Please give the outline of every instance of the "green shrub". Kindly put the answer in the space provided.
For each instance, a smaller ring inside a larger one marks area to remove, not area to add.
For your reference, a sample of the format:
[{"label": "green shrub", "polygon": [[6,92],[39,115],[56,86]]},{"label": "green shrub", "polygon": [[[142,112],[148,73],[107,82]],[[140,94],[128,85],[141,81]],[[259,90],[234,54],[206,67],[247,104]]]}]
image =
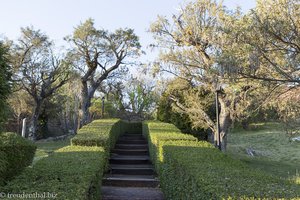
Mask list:
[{"label": "green shrub", "polygon": [[0,134],[0,151],[4,152],[6,154],[6,158],[7,166],[4,177],[5,180],[9,180],[13,178],[14,176],[18,174],[26,167],[31,164],[36,150],[36,145],[32,142],[28,140],[23,138],[15,133],[6,132],[8,133],[4,133]]},{"label": "green shrub", "polygon": [[103,167],[105,164],[104,148],[100,147],[67,146],[56,151],[48,157],[40,160],[31,168],[27,168],[24,172],[6,185],[2,190],[6,193],[10,193],[15,194],[19,193],[32,194],[37,192],[39,194],[46,192],[57,195],[55,199],[70,200],[99,199],[100,195],[101,183],[103,171]]},{"label": "green shrub", "polygon": [[0,186],[4,184],[5,178],[5,174],[7,170],[7,157],[5,153],[1,151],[0,152]]},{"label": "green shrub", "polygon": [[149,142],[152,143],[154,136],[158,141],[159,145],[152,144],[156,151],[160,151],[160,155],[155,158],[159,161],[155,164],[160,166],[158,172],[162,189],[165,195],[166,199],[193,199],[197,200],[204,199],[276,199],[283,198],[290,199],[292,198],[297,199],[300,195],[300,187],[280,178],[265,174],[261,171],[252,169],[242,162],[234,159],[226,155],[221,152],[208,142],[202,142],[183,140],[160,140],[159,134],[164,135],[166,131],[159,131],[165,127],[170,131],[172,126],[170,125],[157,122],[148,122],[144,122],[143,129],[150,138]]}]

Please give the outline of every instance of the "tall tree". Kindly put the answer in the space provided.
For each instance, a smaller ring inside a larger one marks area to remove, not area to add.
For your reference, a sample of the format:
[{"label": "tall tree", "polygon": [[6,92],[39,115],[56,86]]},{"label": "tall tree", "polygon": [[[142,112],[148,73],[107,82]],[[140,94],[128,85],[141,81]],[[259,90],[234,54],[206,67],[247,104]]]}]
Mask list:
[{"label": "tall tree", "polygon": [[82,98],[81,107],[81,112],[82,116],[80,124],[82,126],[90,121],[89,107],[91,106],[91,100],[97,88],[107,79],[114,75],[118,68],[119,69],[126,66],[127,62],[129,62],[129,58],[133,58],[139,55],[141,46],[139,42],[139,38],[135,35],[133,29],[119,29],[112,33],[102,29],[95,29],[93,19],[89,19],[75,28],[73,35],[66,37],[66,39],[72,46],[70,50],[70,58],[73,62],[75,67],[81,74],[81,79],[82,89],[81,94]]},{"label": "tall tree", "polygon": [[35,104],[33,110],[31,121],[31,131],[34,139],[35,139],[38,126],[38,120],[44,100],[50,97],[62,86],[67,82],[69,78],[68,65],[56,56],[53,52],[53,44],[46,35],[39,30],[35,30],[31,27],[24,28],[21,28],[21,35],[14,47],[14,51],[12,60],[15,70],[15,80],[19,82],[21,86],[32,98]]},{"label": "tall tree", "polygon": [[[198,1],[188,3],[180,10],[178,14],[173,16],[173,24],[166,17],[159,17],[158,20],[151,25],[150,30],[154,35],[158,46],[164,49],[159,58],[159,67],[161,71],[169,72],[187,81],[195,90],[186,91],[181,100],[173,96],[172,99],[177,109],[184,113],[188,114],[195,127],[208,127],[214,134],[214,140],[222,150],[226,150],[226,139],[232,122],[244,112],[254,97],[259,97],[256,89],[261,88],[261,83],[255,83],[248,81],[239,81],[240,76],[234,77],[231,76],[232,72],[238,64],[237,60],[232,59],[232,51],[236,49],[237,42],[233,39],[232,32],[228,27],[228,21],[233,22],[237,21],[241,18],[241,14],[238,10],[234,12],[227,12],[221,2],[219,3],[213,0],[196,0]],[[219,91],[218,99],[220,110],[220,141],[218,137],[218,127],[215,121],[209,115],[202,104],[199,92],[203,91],[203,87],[206,92],[211,95]],[[221,90],[217,90],[221,85]]]},{"label": "tall tree", "polygon": [[8,51],[7,47],[4,46],[2,42],[0,42],[0,108],[1,106],[0,113],[0,122],[1,124],[4,120],[5,122],[5,115],[6,115],[5,111],[7,106],[6,101],[8,96],[11,91],[11,71],[8,58]]}]

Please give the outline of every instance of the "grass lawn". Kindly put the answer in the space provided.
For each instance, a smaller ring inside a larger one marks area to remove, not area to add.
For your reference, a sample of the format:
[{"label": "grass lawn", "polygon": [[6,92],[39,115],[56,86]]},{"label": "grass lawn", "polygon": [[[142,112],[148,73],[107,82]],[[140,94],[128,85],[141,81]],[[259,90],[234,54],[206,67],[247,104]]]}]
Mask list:
[{"label": "grass lawn", "polygon": [[65,146],[71,145],[70,144],[70,139],[64,139],[66,140],[57,141],[41,142],[37,141],[35,144],[37,145],[37,148],[35,156],[33,162],[34,165],[35,163],[35,162],[44,157],[46,157],[54,151]]},{"label": "grass lawn", "polygon": [[[255,128],[246,131],[241,129],[235,129],[229,134],[228,139],[227,153],[233,157],[237,158],[245,162],[252,167],[260,169],[268,173],[284,178],[292,178],[299,177],[296,181],[299,185],[300,183],[299,175],[300,171],[300,142],[291,142],[288,137],[285,133],[281,125],[282,124],[270,122],[268,123],[255,124]],[[251,156],[247,155],[246,150],[248,148],[252,148],[256,152],[255,156]]]}]

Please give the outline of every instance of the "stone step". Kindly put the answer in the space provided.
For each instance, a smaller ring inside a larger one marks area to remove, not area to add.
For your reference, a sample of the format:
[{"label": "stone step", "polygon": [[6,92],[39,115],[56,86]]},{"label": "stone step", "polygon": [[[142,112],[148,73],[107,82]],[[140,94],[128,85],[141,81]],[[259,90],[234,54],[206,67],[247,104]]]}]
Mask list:
[{"label": "stone step", "polygon": [[146,144],[123,144],[117,143],[115,146],[116,149],[147,149],[148,147],[148,145]]},{"label": "stone step", "polygon": [[145,149],[114,149],[110,152],[113,154],[122,155],[148,155],[149,153],[147,148],[143,148]]},{"label": "stone step", "polygon": [[117,139],[122,140],[146,140],[142,135],[138,136],[128,136],[124,135],[126,136],[121,136]]},{"label": "stone step", "polygon": [[116,144],[146,144],[148,143],[147,140],[135,139],[119,139]]},{"label": "stone step", "polygon": [[110,164],[151,164],[149,156],[142,156],[144,155],[138,156],[134,156],[118,155],[111,155],[110,160],[109,158]]},{"label": "stone step", "polygon": [[155,175],[155,172],[153,167],[151,166],[153,165],[117,165],[112,164],[111,166],[110,164],[110,174],[117,174],[134,175]]},{"label": "stone step", "polygon": [[141,187],[143,188],[131,187],[120,187],[106,186],[102,186],[101,190],[102,198],[104,200],[163,200],[164,198],[163,194],[159,189],[153,188],[149,188]]},{"label": "stone step", "polygon": [[130,175],[112,174],[106,174],[103,178],[102,185],[104,186],[108,186],[127,187],[150,187],[154,188],[159,186],[159,182],[157,178],[155,176],[151,175]]},{"label": "stone step", "polygon": [[128,137],[143,137],[143,135],[141,134],[133,134],[127,133],[120,136],[121,137],[125,137],[123,136]]}]

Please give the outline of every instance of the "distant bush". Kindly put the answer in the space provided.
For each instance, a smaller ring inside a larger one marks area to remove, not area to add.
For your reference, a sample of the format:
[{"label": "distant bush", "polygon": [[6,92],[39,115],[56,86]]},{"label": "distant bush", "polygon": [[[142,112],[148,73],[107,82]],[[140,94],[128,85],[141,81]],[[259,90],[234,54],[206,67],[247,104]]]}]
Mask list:
[{"label": "distant bush", "polygon": [[104,149],[100,147],[67,146],[56,151],[48,157],[40,160],[31,168],[27,168],[20,176],[10,182],[4,187],[2,192],[17,194],[20,193],[31,194],[36,193],[41,194],[49,192],[57,195],[55,199],[67,200],[76,199],[99,199],[103,169],[106,162],[104,155]]},{"label": "distant bush", "polygon": [[[272,199],[287,198],[285,199],[298,198],[300,195],[300,186],[270,175],[265,174],[261,171],[252,169],[242,162],[234,159],[224,154],[207,142],[203,142],[184,140],[165,140],[155,141],[160,144],[155,146],[153,138],[159,139],[158,135],[164,135],[169,131],[172,125],[148,121],[143,124],[143,129],[150,138],[149,143],[154,148],[149,151],[161,152],[156,158],[156,165],[159,165],[158,170],[162,189],[165,195],[166,199],[227,199]],[[167,130],[163,130],[165,126]]]},{"label": "distant bush", "polygon": [[[1,156],[0,173],[0,175],[2,170],[3,178],[5,180],[9,180],[20,173],[24,168],[31,164],[36,150],[36,145],[32,142],[28,140],[23,138],[15,133],[14,133],[6,132],[8,133],[4,133],[0,134],[0,152],[2,152],[6,155]],[[6,169],[4,170],[5,166],[6,164]],[[3,171],[5,171],[4,175]]]}]

